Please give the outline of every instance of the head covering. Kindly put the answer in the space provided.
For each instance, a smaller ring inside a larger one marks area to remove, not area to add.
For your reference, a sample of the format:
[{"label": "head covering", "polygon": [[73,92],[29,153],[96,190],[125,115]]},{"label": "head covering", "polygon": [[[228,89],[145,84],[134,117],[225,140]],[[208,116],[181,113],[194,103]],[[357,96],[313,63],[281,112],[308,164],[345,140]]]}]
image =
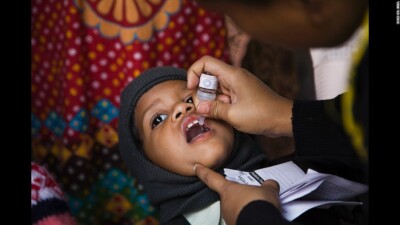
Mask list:
[{"label": "head covering", "polygon": [[[135,125],[133,120],[134,110],[138,101],[142,95],[154,86],[162,82],[170,80],[186,80],[186,71],[173,67],[157,67],[145,71],[137,78],[130,83],[123,91],[121,97],[121,106],[118,129],[119,135],[119,147],[122,157],[128,168],[144,187],[144,189],[151,203],[160,209],[160,224],[163,224],[177,216],[203,208],[219,200],[219,195],[210,189],[201,181],[196,177],[181,176],[170,172],[154,164],[146,158],[139,146],[134,137],[133,129]],[[265,161],[265,157],[259,150],[255,150],[256,144],[248,135],[235,131],[234,144],[234,148],[230,157],[218,171],[219,173],[223,174],[223,168],[239,169],[244,171],[258,169]]]}]

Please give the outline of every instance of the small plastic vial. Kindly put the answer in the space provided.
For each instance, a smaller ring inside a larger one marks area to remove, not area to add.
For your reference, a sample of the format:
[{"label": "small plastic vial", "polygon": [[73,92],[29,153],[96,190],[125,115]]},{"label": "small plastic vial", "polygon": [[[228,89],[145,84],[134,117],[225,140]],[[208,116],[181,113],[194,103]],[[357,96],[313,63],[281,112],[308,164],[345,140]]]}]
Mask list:
[{"label": "small plastic vial", "polygon": [[[215,100],[216,98],[216,92],[218,85],[218,81],[217,77],[216,77],[211,74],[207,72],[203,72],[201,75],[197,92],[197,98],[198,96],[200,102],[206,100]],[[201,116],[199,119],[199,124],[202,125],[204,124],[205,117]]]},{"label": "small plastic vial", "polygon": [[197,96],[200,101],[205,100],[215,100],[216,98],[216,92],[218,85],[218,81],[217,77],[216,77],[211,74],[207,72],[203,72],[200,77],[199,86],[198,85]]}]

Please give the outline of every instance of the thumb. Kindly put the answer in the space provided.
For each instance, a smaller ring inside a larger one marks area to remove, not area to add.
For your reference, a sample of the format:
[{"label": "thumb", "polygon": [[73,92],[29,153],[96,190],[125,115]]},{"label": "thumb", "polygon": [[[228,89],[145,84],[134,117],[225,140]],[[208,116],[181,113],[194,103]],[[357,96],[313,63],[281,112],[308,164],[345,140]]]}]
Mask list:
[{"label": "thumb", "polygon": [[272,179],[267,179],[269,180],[264,181],[262,185],[263,187],[267,187],[271,189],[276,192],[277,195],[279,195],[280,190],[280,186],[278,182]]},{"label": "thumb", "polygon": [[221,194],[224,189],[225,185],[230,181],[228,181],[220,174],[219,174],[212,170],[204,166],[199,164],[195,164],[193,168],[195,172],[195,173],[199,178],[201,180],[211,189]]},{"label": "thumb", "polygon": [[262,186],[266,194],[267,193],[269,197],[268,203],[269,202],[273,205],[280,211],[282,210],[279,197],[280,187],[279,183],[274,180],[270,179],[263,182]]},{"label": "thumb", "polygon": [[220,101],[216,100],[216,101],[201,101],[197,107],[197,113],[202,114],[208,117],[215,118],[213,119],[218,119],[227,120],[227,115],[230,105],[231,104]]}]

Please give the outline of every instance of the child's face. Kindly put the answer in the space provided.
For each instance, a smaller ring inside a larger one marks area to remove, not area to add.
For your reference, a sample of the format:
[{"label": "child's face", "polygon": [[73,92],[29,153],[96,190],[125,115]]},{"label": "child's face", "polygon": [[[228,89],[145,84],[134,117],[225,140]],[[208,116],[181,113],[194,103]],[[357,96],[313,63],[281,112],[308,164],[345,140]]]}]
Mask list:
[{"label": "child's face", "polygon": [[142,141],[144,151],[147,158],[159,166],[171,172],[186,176],[194,176],[193,165],[197,163],[204,165],[211,168],[216,168],[221,165],[229,156],[232,150],[234,141],[233,128],[226,123],[221,121],[206,119],[203,127],[197,124],[199,115],[195,113],[195,107],[198,103],[197,97],[195,91],[191,90],[187,90],[185,81],[171,80],[159,84],[153,87],[146,93],[142,95],[135,108],[135,123]]}]

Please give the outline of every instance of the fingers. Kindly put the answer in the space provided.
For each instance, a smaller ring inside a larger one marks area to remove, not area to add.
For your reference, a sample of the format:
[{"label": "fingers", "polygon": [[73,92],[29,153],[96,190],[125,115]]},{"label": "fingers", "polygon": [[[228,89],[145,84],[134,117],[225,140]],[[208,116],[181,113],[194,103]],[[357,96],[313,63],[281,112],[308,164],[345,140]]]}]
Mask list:
[{"label": "fingers", "polygon": [[187,77],[187,88],[190,90],[197,88],[197,87],[199,83],[201,73],[197,74],[197,72],[192,71],[190,74],[188,70]]},{"label": "fingers", "polygon": [[224,190],[224,186],[226,185],[228,181],[220,174],[219,174],[212,170],[199,164],[195,164],[194,169],[194,170],[196,174],[199,178],[201,180],[210,188],[215,191],[221,194],[222,190]]},{"label": "fingers", "polygon": [[187,88],[190,89],[194,89],[197,87],[201,73],[204,71],[206,71],[218,77],[219,76],[228,75],[233,72],[233,70],[231,66],[217,59],[210,56],[204,56],[191,65],[187,72]]},{"label": "fingers", "polygon": [[273,188],[274,192],[275,190],[278,195],[280,191],[280,186],[278,182],[272,179],[267,179],[269,180],[264,181],[262,185],[262,186],[271,188],[272,190]]},{"label": "fingers", "polygon": [[217,95],[216,99],[225,103],[231,103],[231,99],[230,96],[222,94],[218,95]]},{"label": "fingers", "polygon": [[263,182],[262,187],[264,189],[265,193],[269,193],[269,197],[267,201],[271,203],[273,205],[280,211],[281,211],[281,206],[279,198],[280,187],[279,183],[274,180],[270,179]]},{"label": "fingers", "polygon": [[197,107],[197,113],[216,119],[221,119],[227,121],[228,119],[227,115],[230,104],[220,101],[202,101]]}]

